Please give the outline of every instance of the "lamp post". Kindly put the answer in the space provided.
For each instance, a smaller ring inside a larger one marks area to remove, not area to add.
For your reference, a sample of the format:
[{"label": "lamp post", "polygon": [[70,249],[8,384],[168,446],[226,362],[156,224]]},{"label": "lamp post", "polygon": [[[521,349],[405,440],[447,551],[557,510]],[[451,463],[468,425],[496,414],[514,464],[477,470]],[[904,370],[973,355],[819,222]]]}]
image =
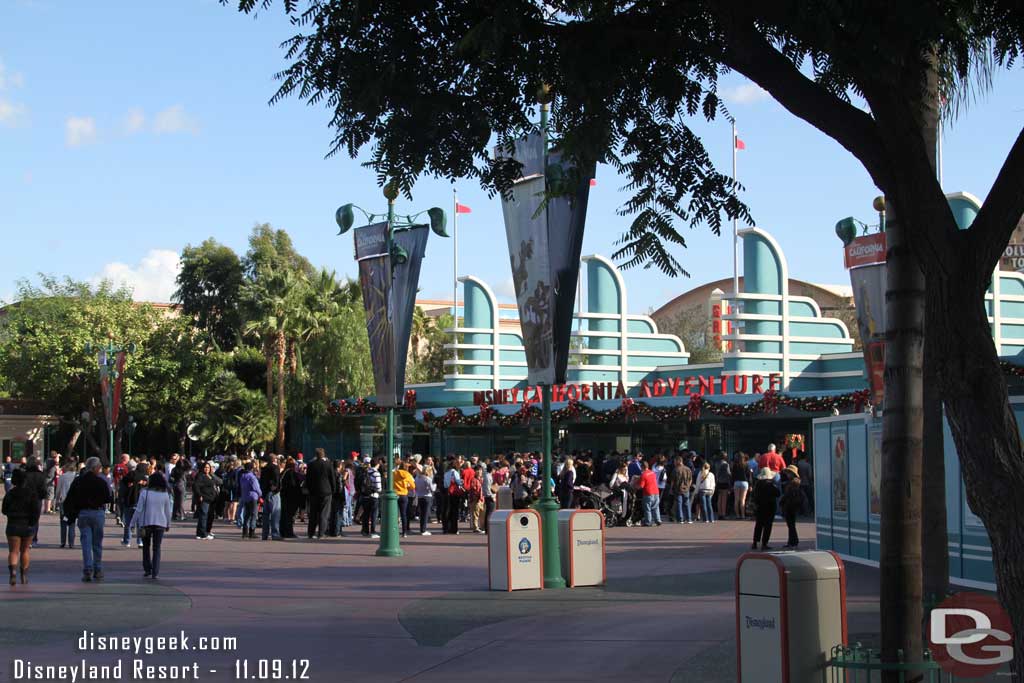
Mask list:
[{"label": "lamp post", "polygon": [[114,433],[120,395],[120,390],[123,380],[123,354],[130,354],[136,352],[136,346],[133,342],[125,346],[117,346],[113,340],[113,333],[109,333],[106,345],[86,343],[84,351],[90,355],[94,350],[100,352],[98,356],[102,389],[105,391],[104,404],[107,415],[108,437],[108,454],[110,467],[114,465]]},{"label": "lamp post", "polygon": [[133,435],[135,430],[138,424],[130,414],[128,417],[127,427],[129,439],[129,445],[128,452],[130,456],[133,456]]},{"label": "lamp post", "polygon": [[[385,447],[386,455],[386,472],[382,499],[380,543],[375,555],[389,557],[400,557],[405,553],[400,546],[397,494],[393,491],[393,477],[395,450],[395,404],[399,397],[395,396],[387,402]],[[415,220],[424,214],[429,216],[430,227],[433,232],[446,237],[444,211],[436,207],[411,215],[397,217],[395,211],[395,201],[398,195],[398,186],[392,182],[383,187],[383,193],[388,202],[386,238],[384,252],[390,260],[392,268],[398,264],[402,264],[415,257],[393,241],[395,231],[408,230],[418,225]],[[352,227],[354,222],[354,210],[358,210],[372,223],[381,214],[373,214],[353,204],[346,204],[337,210],[336,219],[342,234]],[[392,282],[388,282],[388,318],[393,326],[398,315],[406,315],[404,311],[393,310],[393,304],[390,297]],[[393,369],[404,368],[404,364],[396,357],[391,359]],[[403,374],[395,377],[396,386],[404,384],[404,370]],[[396,348],[394,353],[407,353],[407,341],[402,348]],[[364,303],[368,294],[364,289]],[[410,285],[415,289],[414,280]],[[395,277],[392,269],[391,278]]]}]

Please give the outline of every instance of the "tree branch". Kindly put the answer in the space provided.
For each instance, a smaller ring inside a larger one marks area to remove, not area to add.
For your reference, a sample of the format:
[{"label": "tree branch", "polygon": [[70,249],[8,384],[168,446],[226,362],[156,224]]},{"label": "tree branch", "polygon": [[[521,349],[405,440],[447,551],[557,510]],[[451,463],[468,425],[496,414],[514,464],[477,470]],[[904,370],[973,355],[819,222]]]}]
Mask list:
[{"label": "tree branch", "polygon": [[965,254],[969,254],[976,260],[981,271],[991,271],[1007,244],[1014,229],[1024,214],[1024,194],[1020,188],[1021,179],[1024,175],[1024,129],[1022,129],[1010,150],[977,216],[968,231],[969,249]]}]

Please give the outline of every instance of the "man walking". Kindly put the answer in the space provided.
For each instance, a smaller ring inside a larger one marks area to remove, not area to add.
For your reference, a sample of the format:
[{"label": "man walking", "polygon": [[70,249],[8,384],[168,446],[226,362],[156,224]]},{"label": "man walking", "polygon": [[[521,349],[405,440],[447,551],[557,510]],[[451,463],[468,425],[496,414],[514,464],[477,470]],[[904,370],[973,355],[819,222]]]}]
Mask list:
[{"label": "man walking", "polygon": [[280,496],[281,488],[281,474],[274,455],[266,455],[265,464],[260,471],[260,488],[263,494],[262,527],[262,540],[268,540],[268,536],[274,540],[281,540],[280,532],[281,504]]},{"label": "man walking", "polygon": [[60,548],[74,548],[75,531],[74,522],[64,514],[64,502],[73,483],[79,473],[76,458],[71,458],[66,463],[64,473],[58,478],[55,493],[55,506],[60,518]]},{"label": "man walking", "polygon": [[83,560],[83,582],[99,581],[103,579],[102,564],[102,546],[106,506],[111,502],[111,491],[107,482],[99,476],[101,465],[98,457],[90,457],[86,462],[83,474],[73,481],[64,502],[65,506],[76,513],[80,535]]},{"label": "man walking", "polygon": [[328,531],[331,498],[334,494],[337,484],[333,469],[327,460],[325,450],[318,447],[315,451],[315,459],[307,468],[305,483],[309,496],[307,537],[321,539]]}]

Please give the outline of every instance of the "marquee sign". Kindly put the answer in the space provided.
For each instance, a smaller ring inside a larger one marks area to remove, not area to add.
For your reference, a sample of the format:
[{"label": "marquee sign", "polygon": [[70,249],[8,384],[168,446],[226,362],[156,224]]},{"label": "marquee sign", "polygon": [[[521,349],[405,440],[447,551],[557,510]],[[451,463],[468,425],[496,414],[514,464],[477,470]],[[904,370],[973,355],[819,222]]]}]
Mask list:
[{"label": "marquee sign", "polygon": [[[636,385],[641,398],[671,397],[693,395],[758,394],[781,390],[781,373],[771,373],[767,375],[678,376],[650,381],[644,380]],[[552,386],[552,402],[562,402],[573,400],[617,400],[628,397],[624,382],[569,383]],[[473,397],[474,405],[528,404],[541,402],[541,390],[538,385],[529,387],[475,391]]]}]

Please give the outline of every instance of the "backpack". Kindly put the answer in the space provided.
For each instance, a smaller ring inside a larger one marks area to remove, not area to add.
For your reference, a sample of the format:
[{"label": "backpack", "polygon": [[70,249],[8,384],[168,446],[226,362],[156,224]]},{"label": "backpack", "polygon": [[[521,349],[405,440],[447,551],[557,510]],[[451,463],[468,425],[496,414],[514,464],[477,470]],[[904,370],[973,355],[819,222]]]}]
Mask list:
[{"label": "backpack", "polygon": [[725,484],[727,485],[731,483],[731,467],[728,462],[723,460],[718,463],[715,473],[716,483],[719,484]]},{"label": "backpack", "polygon": [[376,492],[373,483],[373,479],[369,472],[369,467],[361,467],[356,471],[355,482],[355,487],[358,494],[363,497],[371,497]]},{"label": "backpack", "polygon": [[453,476],[451,482],[448,487],[448,494],[452,496],[461,496],[465,494],[465,489],[460,479]]}]

